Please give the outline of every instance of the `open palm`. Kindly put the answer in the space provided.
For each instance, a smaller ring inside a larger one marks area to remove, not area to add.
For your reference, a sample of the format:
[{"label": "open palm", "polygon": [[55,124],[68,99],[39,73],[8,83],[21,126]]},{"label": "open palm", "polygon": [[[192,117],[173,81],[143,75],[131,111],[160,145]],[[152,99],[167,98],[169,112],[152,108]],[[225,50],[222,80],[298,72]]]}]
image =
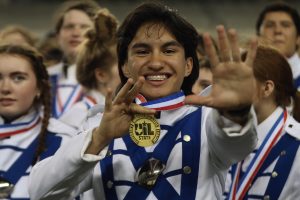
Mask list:
[{"label": "open palm", "polygon": [[209,34],[204,34],[204,40],[206,52],[212,66],[213,81],[212,85],[212,89],[209,95],[204,97],[203,96],[191,95],[186,97],[185,103],[196,105],[203,105],[222,110],[236,110],[251,105],[254,91],[254,80],[252,68],[253,62],[256,54],[257,42],[253,40],[245,62],[241,62],[240,50],[238,42],[237,34],[235,30],[229,30],[228,37],[223,26],[218,26],[217,28],[220,51],[218,56],[213,45]]}]

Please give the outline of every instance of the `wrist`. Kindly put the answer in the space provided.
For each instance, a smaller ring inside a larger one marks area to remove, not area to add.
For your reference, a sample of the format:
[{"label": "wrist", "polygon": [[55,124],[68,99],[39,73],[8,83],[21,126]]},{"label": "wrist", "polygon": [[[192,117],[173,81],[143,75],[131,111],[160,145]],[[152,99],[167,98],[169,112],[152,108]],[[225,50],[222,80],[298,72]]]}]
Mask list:
[{"label": "wrist", "polygon": [[98,127],[94,129],[93,128],[91,141],[85,153],[88,154],[92,154],[96,155],[100,153],[102,149],[103,149],[110,143],[111,139],[105,136],[105,134],[102,134],[99,128],[100,127]]},{"label": "wrist", "polygon": [[251,105],[250,105],[237,109],[231,110],[219,111],[220,114],[229,119],[233,121],[242,125],[244,125],[248,120],[249,114],[251,109]]}]

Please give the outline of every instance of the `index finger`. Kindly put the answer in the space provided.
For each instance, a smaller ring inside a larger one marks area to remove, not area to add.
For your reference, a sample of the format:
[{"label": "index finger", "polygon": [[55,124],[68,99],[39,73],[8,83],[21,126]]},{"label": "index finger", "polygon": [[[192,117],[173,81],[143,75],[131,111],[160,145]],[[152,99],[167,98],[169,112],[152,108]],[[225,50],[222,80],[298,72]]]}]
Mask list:
[{"label": "index finger", "polygon": [[129,78],[126,83],[120,90],[117,94],[114,100],[114,104],[118,104],[124,102],[125,99],[128,92],[131,88],[133,84],[133,79]]},{"label": "index finger", "polygon": [[216,50],[214,46],[211,38],[209,34],[208,33],[204,33],[203,36],[205,48],[205,51],[208,57],[210,63],[212,67],[213,68],[218,65],[219,61],[219,60]]}]

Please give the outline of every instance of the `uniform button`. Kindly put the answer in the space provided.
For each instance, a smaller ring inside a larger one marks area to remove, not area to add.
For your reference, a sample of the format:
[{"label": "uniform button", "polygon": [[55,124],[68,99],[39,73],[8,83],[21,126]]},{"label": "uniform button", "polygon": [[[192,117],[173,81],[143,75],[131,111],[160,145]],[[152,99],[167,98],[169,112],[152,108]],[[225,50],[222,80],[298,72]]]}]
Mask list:
[{"label": "uniform button", "polygon": [[186,165],[183,169],[183,172],[186,174],[190,174],[191,172],[191,167],[187,166]]},{"label": "uniform button", "polygon": [[265,195],[263,199],[264,200],[270,200],[270,196],[269,195]]},{"label": "uniform button", "polygon": [[109,150],[108,149],[106,156],[111,156],[112,154],[113,153]]},{"label": "uniform button", "polygon": [[184,135],[183,139],[185,142],[189,142],[191,139],[192,138],[188,135]]},{"label": "uniform button", "polygon": [[286,151],[284,149],[282,152],[281,150],[280,156],[282,156],[286,155]]},{"label": "uniform button", "polygon": [[107,186],[110,190],[113,186],[113,182],[109,180],[107,183]]},{"label": "uniform button", "polygon": [[272,178],[276,178],[278,175],[279,174],[278,173],[276,171],[272,172],[272,176],[271,174]]}]

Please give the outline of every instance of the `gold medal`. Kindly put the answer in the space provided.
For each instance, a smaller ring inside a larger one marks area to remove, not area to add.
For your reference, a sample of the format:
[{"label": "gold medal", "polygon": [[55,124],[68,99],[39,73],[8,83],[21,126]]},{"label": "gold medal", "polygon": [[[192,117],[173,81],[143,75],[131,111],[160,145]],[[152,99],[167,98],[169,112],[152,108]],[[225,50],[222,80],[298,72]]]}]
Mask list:
[{"label": "gold medal", "polygon": [[160,135],[160,126],[156,119],[152,116],[148,115],[135,115],[130,124],[129,130],[130,136],[134,143],[135,143],[139,146],[145,147],[150,146],[156,143]]}]

